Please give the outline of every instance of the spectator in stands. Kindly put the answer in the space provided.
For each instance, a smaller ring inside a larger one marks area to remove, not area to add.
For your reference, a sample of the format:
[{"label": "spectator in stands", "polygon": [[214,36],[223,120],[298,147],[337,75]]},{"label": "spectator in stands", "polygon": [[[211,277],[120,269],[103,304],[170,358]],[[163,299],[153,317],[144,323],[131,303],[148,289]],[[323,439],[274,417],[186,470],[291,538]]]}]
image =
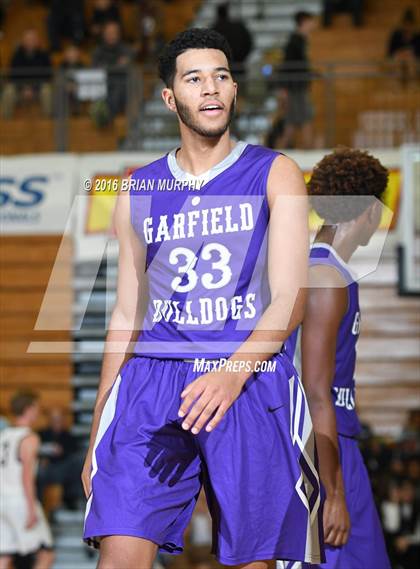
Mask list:
[{"label": "spectator in stands", "polygon": [[102,42],[94,51],[92,60],[94,66],[107,68],[108,72],[107,85],[107,97],[106,104],[110,119],[119,113],[123,112],[125,108],[127,97],[127,73],[129,65],[133,60],[134,54],[133,49],[121,40],[121,32],[120,25],[116,22],[109,22],[104,25],[102,38]]},{"label": "spectator in stands", "polygon": [[3,118],[10,118],[13,114],[15,107],[18,102],[28,103],[39,99],[43,111],[45,115],[49,116],[51,112],[52,92],[50,81],[51,75],[51,61],[48,53],[40,47],[40,41],[38,32],[34,29],[28,29],[24,31],[21,42],[13,54],[10,65],[10,73],[9,77],[10,81],[4,88],[1,97],[1,109]]},{"label": "spectator in stands", "polygon": [[85,66],[82,59],[80,48],[77,45],[71,44],[66,47],[63,53],[62,61],[60,66],[62,69],[71,70],[80,69]]},{"label": "spectator in stands", "polygon": [[388,43],[388,57],[394,61],[401,74],[401,80],[405,83],[408,79],[416,77],[419,72],[420,66],[420,33],[417,24],[415,13],[412,8],[408,8],[404,13],[402,18],[401,25],[391,33]]},{"label": "spectator in stands", "polygon": [[285,122],[282,109],[279,107],[271,118],[271,124],[269,129],[266,135],[264,144],[269,148],[275,149],[280,148],[283,141],[285,130]]},{"label": "spectator in stands", "polygon": [[323,23],[325,28],[331,26],[332,20],[334,13],[343,11],[351,13],[354,26],[359,27],[363,25],[363,16],[364,0],[323,0]]},{"label": "spectator in stands", "polygon": [[312,122],[314,117],[314,112],[310,96],[311,70],[308,55],[308,39],[316,24],[316,20],[312,14],[300,10],[295,16],[296,28],[289,38],[285,46],[283,63],[280,69],[281,73],[279,99],[279,107],[284,106],[284,129],[283,134],[278,141],[280,148],[288,148],[292,144],[296,129],[300,129],[302,133],[303,145],[307,149],[313,146]]},{"label": "spectator in stands", "polygon": [[386,497],[388,493],[388,489],[389,479],[384,477],[384,472],[389,471],[392,458],[392,449],[370,433],[361,440],[359,440],[359,444],[365,464],[369,473],[369,476],[374,494],[375,500],[378,503]]},{"label": "spectator in stands", "polygon": [[65,506],[70,509],[76,509],[78,500],[83,495],[79,477],[83,464],[83,458],[78,448],[77,440],[71,433],[66,425],[64,413],[59,408],[54,408],[50,410],[49,419],[49,426],[45,429],[38,432],[41,439],[40,456],[41,458],[39,466],[37,483],[39,496],[41,500],[46,486],[50,484],[61,484],[63,487],[63,501]]},{"label": "spectator in stands", "polygon": [[51,0],[51,5],[47,23],[50,46],[52,51],[59,51],[61,46],[61,41],[63,37],[70,39],[74,44],[80,44],[84,38],[84,0]]},{"label": "spectator in stands", "polygon": [[2,38],[3,34],[3,27],[6,17],[9,6],[11,2],[11,0],[0,0],[0,39]]},{"label": "spectator in stands", "polygon": [[121,23],[119,8],[113,0],[95,0],[93,13],[90,25],[90,34],[96,39],[100,39],[102,35],[104,24],[111,21]]},{"label": "spectator in stands", "polygon": [[211,27],[224,36],[227,40],[231,48],[232,54],[232,67],[235,78],[241,78],[245,72],[244,65],[253,47],[253,39],[251,34],[243,21],[236,19],[231,19],[229,15],[229,3],[223,3],[217,7],[217,19]]},{"label": "spectator in stands", "polygon": [[137,5],[138,23],[139,33],[137,49],[139,55],[139,59],[144,62],[151,61],[155,61],[156,55],[165,43],[162,27],[162,20],[163,16],[161,8],[154,0],[135,0]]},{"label": "spectator in stands", "polygon": [[406,466],[408,480],[409,478],[413,484],[413,485],[416,490],[416,499],[420,504],[420,454],[416,454],[409,458],[407,462],[407,468]]},{"label": "spectator in stands", "polygon": [[381,516],[387,548],[391,561],[395,557],[393,549],[393,543],[399,529],[400,523],[400,503],[401,499],[400,488],[400,483],[392,478],[388,483],[387,494],[381,505]]},{"label": "spectator in stands", "polygon": [[[411,432],[420,437],[420,413],[420,409],[414,409],[410,411],[405,429],[403,429],[407,432]],[[420,438],[418,440],[418,449],[420,452]]]},{"label": "spectator in stands", "polygon": [[389,551],[392,562],[398,567],[402,569],[410,569],[418,566],[420,559],[420,509],[418,501],[415,498],[415,488],[411,480],[405,479],[400,482],[391,482],[389,497],[382,506],[382,513],[385,532]]},{"label": "spectator in stands", "polygon": [[403,430],[402,436],[406,439],[410,439],[413,443],[412,448],[412,453],[416,454],[420,453],[420,409],[414,409],[410,411],[410,412]]},{"label": "spectator in stands", "polygon": [[85,65],[81,57],[81,53],[80,48],[76,45],[69,45],[64,52],[62,61],[60,66],[61,70],[65,72],[66,78],[66,91],[68,98],[70,113],[77,115],[80,111],[80,102],[77,95],[77,89],[78,87],[73,72],[84,68]]}]

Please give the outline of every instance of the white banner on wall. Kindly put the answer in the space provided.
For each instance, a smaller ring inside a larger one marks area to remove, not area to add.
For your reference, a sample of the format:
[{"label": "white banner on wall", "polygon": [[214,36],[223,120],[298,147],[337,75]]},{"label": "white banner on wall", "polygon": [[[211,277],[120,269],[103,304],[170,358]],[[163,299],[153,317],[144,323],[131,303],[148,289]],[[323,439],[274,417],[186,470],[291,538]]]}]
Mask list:
[{"label": "white banner on wall", "polygon": [[65,228],[72,202],[77,182],[76,156],[70,155],[45,154],[36,156],[3,157],[1,161],[0,180],[0,234],[62,234]]},{"label": "white banner on wall", "polygon": [[[121,180],[126,177],[136,169],[158,159],[160,155],[145,153],[100,153],[80,155],[77,168],[79,183],[74,205],[75,221],[74,229],[75,233],[75,254],[77,261],[101,261],[105,248],[113,233],[112,222],[112,215],[115,204],[117,192],[112,191],[113,184],[121,185]],[[106,190],[111,187],[111,191]],[[116,251],[114,246],[114,256]]]},{"label": "white banner on wall", "polygon": [[[0,234],[12,234],[63,233],[67,223],[71,221],[72,232],[75,239],[75,255],[77,261],[100,261],[112,233],[112,213],[116,197],[116,191],[103,191],[118,184],[134,170],[159,158],[159,154],[132,152],[109,152],[111,153],[73,154],[49,154],[4,158],[1,162],[0,187]],[[397,211],[396,202],[398,198],[399,172],[401,161],[401,154],[399,150],[378,150],[372,152],[393,173],[392,184],[393,203],[389,204],[392,210]],[[286,154],[294,159],[307,175],[328,150],[292,151]],[[95,187],[101,191],[95,192]]]},{"label": "white banner on wall", "polygon": [[[146,165],[162,156],[154,153],[99,153],[80,156],[77,166],[79,181],[75,210],[75,253],[77,261],[94,261],[99,262],[103,257],[107,243],[112,244],[108,254],[112,257],[116,257],[117,251],[116,244],[111,238],[113,233],[112,222],[112,211],[115,204],[116,192],[105,190],[121,183],[122,178],[126,177],[135,169]],[[371,152],[393,173],[390,179],[390,188],[392,192],[392,199],[389,204],[392,211],[396,211],[396,202],[398,198],[399,174],[401,155],[399,150],[380,150]],[[330,150],[317,150],[315,151],[291,151],[286,154],[294,159],[307,176],[315,165]]]}]

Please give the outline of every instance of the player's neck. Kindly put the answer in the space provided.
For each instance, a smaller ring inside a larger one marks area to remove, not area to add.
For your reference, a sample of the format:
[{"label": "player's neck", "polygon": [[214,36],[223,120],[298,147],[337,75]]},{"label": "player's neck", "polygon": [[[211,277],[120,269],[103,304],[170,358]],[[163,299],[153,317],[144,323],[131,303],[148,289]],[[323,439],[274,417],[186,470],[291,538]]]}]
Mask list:
[{"label": "player's neck", "polygon": [[19,418],[14,419],[13,423],[12,421],[13,426],[18,427],[29,427],[31,426],[30,423],[27,418],[23,417],[19,417]]},{"label": "player's neck", "polygon": [[325,225],[320,229],[315,238],[315,242],[326,243],[330,245],[346,263],[349,261],[355,251],[358,247],[358,243],[354,241],[346,230],[340,225]]},{"label": "player's neck", "polygon": [[189,130],[182,133],[181,142],[181,146],[176,155],[177,162],[183,170],[193,175],[197,176],[207,171],[226,158],[236,145],[236,141],[230,139],[229,129],[220,138],[210,138],[201,136],[193,132]]}]

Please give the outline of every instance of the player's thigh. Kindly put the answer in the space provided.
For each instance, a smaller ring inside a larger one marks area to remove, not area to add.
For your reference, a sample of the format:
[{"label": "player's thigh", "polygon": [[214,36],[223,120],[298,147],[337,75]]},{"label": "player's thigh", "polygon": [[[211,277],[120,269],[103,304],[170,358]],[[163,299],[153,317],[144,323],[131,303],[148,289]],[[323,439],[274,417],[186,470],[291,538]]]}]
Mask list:
[{"label": "player's thigh", "polygon": [[[125,569],[151,569],[157,553],[158,546],[154,543],[146,539],[128,536],[105,536],[101,538],[100,555],[97,569],[121,569],[122,566]],[[138,559],[142,559],[142,564],[140,568]]]}]

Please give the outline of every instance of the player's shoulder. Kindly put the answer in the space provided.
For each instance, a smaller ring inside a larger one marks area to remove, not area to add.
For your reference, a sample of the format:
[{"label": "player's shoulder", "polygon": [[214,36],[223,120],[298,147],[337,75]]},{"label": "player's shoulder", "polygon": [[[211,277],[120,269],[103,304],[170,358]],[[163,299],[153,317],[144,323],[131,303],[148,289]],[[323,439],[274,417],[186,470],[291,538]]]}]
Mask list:
[{"label": "player's shoulder", "polygon": [[296,174],[302,177],[302,170],[294,159],[280,151],[276,151],[276,155],[273,160],[271,168],[271,173],[275,175],[277,174],[279,175]]},{"label": "player's shoulder", "polygon": [[251,161],[255,161],[262,160],[267,161],[270,167],[270,174],[274,175],[278,174],[297,173],[302,175],[302,172],[296,161],[282,151],[280,150],[269,148],[265,146],[256,144],[248,144],[246,156]]},{"label": "player's shoulder", "polygon": [[244,158],[242,163],[245,168],[247,166],[261,173],[265,172],[269,182],[277,184],[277,178],[284,178],[286,175],[290,180],[290,176],[295,175],[302,177],[302,172],[295,161],[280,150],[273,149],[262,145],[248,143],[244,153],[243,154]]},{"label": "player's shoulder", "polygon": [[168,152],[166,154],[144,165],[140,166],[134,170],[131,174],[131,178],[134,179],[140,180],[151,176],[156,177],[162,176],[162,174],[166,171],[167,167],[167,160]]},{"label": "player's shoulder", "polygon": [[272,159],[270,163],[267,180],[267,193],[270,204],[278,195],[307,196],[307,192],[303,174],[301,169],[295,160],[280,151],[269,149],[265,149],[270,152]]},{"label": "player's shoulder", "polygon": [[38,453],[39,448],[41,440],[39,436],[36,432],[30,430],[25,434],[24,434],[19,443],[18,450],[18,456],[21,461],[25,462],[33,460]]},{"label": "player's shoulder", "polygon": [[30,427],[10,424],[0,430],[0,438],[7,438],[12,437],[19,438],[27,435],[26,434],[34,432]]},{"label": "player's shoulder", "polygon": [[21,449],[25,447],[30,450],[31,449],[36,448],[40,445],[41,441],[40,436],[34,431],[30,429],[24,433],[23,433],[21,441]]},{"label": "player's shoulder", "polygon": [[243,158],[251,162],[263,161],[267,161],[271,162],[283,154],[280,151],[269,148],[259,144],[247,143],[243,153]]},{"label": "player's shoulder", "polygon": [[309,288],[333,288],[344,289],[348,284],[340,270],[336,266],[329,264],[315,263],[310,265],[309,274]]}]

